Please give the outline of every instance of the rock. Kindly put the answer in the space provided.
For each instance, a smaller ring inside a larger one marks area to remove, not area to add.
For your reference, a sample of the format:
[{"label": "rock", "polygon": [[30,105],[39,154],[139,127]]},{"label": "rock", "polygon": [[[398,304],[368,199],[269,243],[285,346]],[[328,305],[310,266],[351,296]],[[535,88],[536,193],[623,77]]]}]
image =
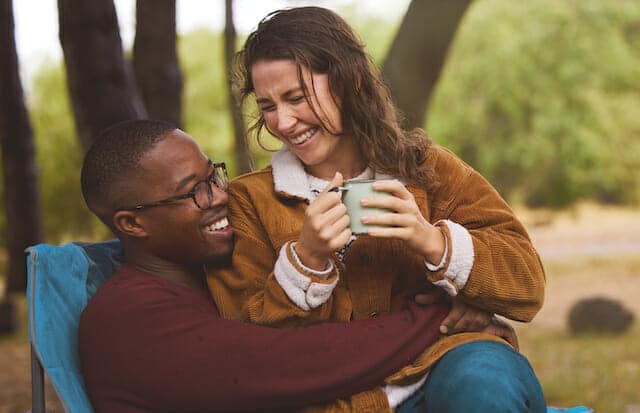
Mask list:
[{"label": "rock", "polygon": [[610,298],[602,297],[592,297],[580,300],[574,304],[569,313],[568,318],[568,323],[570,331],[573,335],[579,335],[589,333],[620,334],[626,332],[634,321],[634,314],[626,308],[618,301]]}]

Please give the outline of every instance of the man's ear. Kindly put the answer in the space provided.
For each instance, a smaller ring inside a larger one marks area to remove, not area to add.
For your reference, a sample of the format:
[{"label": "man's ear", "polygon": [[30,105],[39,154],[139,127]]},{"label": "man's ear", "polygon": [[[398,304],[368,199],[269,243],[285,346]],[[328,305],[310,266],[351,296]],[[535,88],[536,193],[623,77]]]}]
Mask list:
[{"label": "man's ear", "polygon": [[139,238],[146,237],[148,234],[143,225],[136,211],[128,211],[120,210],[115,213],[113,217],[113,225],[118,231],[129,236]]}]

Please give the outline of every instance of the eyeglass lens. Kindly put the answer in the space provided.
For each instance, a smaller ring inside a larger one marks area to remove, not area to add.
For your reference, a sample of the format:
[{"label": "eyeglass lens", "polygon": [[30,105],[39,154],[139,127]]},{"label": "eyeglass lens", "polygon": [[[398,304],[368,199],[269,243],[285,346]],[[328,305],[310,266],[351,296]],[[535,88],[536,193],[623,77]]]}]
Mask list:
[{"label": "eyeglass lens", "polygon": [[208,209],[212,206],[214,197],[211,185],[213,183],[222,190],[226,190],[228,185],[228,179],[225,168],[220,166],[216,166],[213,172],[207,180],[199,182],[194,189],[194,200],[197,206],[201,209]]}]

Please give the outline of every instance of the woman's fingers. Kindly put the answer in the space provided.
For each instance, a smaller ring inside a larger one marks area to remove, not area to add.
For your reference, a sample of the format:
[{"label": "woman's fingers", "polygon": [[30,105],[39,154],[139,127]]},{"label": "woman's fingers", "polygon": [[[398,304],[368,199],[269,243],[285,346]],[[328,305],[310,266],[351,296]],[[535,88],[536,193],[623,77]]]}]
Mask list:
[{"label": "woman's fingers", "polygon": [[413,196],[400,181],[396,180],[380,180],[375,182],[374,182],[372,186],[375,191],[386,192],[390,194],[403,200],[412,200]]},{"label": "woman's fingers", "polygon": [[343,183],[343,177],[341,173],[337,171],[334,175],[334,176],[328,185],[323,189],[322,193],[335,192],[334,189],[340,187]]}]

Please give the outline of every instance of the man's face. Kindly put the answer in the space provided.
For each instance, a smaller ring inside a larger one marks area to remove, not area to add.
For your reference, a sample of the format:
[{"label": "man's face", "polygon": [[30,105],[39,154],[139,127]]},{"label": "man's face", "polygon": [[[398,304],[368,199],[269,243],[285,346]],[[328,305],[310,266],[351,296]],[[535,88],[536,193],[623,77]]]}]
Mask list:
[{"label": "man's face", "polygon": [[[144,209],[136,213],[147,234],[144,242],[150,253],[164,260],[188,266],[201,265],[207,262],[227,261],[233,249],[232,242],[233,232],[227,221],[228,195],[221,189],[213,185],[213,203],[210,209],[203,210],[198,208],[191,198],[183,199],[170,204]],[[197,183],[210,175],[212,171],[207,159],[193,139],[180,130],[175,130],[167,137],[161,141],[140,160],[141,175],[134,181],[140,195],[139,203],[148,203],[187,193],[192,190]]]}]

